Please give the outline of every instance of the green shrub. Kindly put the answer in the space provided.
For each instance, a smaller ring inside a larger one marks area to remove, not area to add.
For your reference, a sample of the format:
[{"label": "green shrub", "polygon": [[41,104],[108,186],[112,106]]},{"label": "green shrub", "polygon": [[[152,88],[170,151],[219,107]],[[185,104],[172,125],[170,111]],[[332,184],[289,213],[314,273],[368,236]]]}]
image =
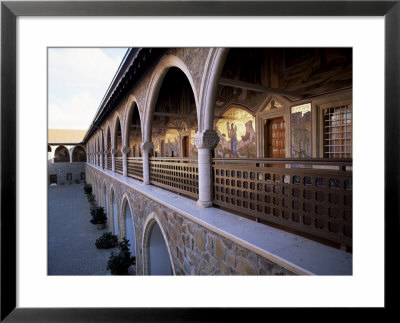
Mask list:
[{"label": "green shrub", "polygon": [[94,207],[91,211],[92,219],[89,221],[93,224],[102,224],[106,223],[107,219],[105,212],[103,207]]},{"label": "green shrub", "polygon": [[88,202],[91,203],[95,201],[95,196],[93,194],[89,193],[87,196]]},{"label": "green shrub", "polygon": [[102,234],[102,236],[96,240],[95,244],[98,249],[106,249],[113,248],[117,246],[118,246],[118,237],[110,232],[107,232]]},{"label": "green shrub", "polygon": [[111,271],[111,274],[116,275],[122,275],[127,274],[128,268],[132,265],[136,265],[136,258],[133,256],[132,258],[129,248],[129,241],[124,237],[122,241],[118,245],[119,252],[117,253],[112,252],[108,261],[107,266],[107,270]]},{"label": "green shrub", "polygon": [[85,184],[84,186],[84,190],[85,194],[91,194],[92,192],[92,185],[90,184]]}]

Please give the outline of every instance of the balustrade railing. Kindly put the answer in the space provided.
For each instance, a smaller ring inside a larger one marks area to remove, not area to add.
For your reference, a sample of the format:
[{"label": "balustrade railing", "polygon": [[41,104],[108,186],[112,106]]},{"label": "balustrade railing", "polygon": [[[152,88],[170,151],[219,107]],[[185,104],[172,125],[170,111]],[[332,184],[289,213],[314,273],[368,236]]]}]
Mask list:
[{"label": "balustrade railing", "polygon": [[123,157],[115,157],[115,171],[118,173],[123,174]]},{"label": "balustrade railing", "polygon": [[108,170],[112,170],[112,158],[108,156],[107,157],[107,168]]},{"label": "balustrade railing", "polygon": [[198,170],[197,159],[183,158],[175,158],[153,157],[149,159],[150,173],[150,183],[179,193],[183,195],[189,196],[194,198],[198,198]]},{"label": "balustrade railing", "polygon": [[272,223],[348,246],[352,246],[352,161],[348,159],[277,159],[267,158],[257,159],[251,158],[239,159],[214,158],[212,162],[213,180],[213,203],[229,210]]},{"label": "balustrade railing", "polygon": [[143,162],[141,157],[128,157],[127,160],[127,172],[128,176],[134,178],[138,179],[143,180]]}]

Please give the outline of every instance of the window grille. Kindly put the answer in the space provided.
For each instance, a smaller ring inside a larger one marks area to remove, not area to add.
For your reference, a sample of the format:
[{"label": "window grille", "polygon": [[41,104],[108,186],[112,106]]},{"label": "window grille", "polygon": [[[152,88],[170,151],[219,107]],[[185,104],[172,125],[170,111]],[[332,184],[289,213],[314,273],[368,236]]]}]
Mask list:
[{"label": "window grille", "polygon": [[324,158],[352,158],[352,111],[350,105],[344,105],[325,109],[323,112],[323,132]]}]

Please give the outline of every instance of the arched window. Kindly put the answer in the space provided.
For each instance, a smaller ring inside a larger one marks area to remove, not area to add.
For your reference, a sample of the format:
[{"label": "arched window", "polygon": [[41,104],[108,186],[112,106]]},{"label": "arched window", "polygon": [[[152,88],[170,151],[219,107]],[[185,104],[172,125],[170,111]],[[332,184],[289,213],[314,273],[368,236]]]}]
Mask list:
[{"label": "arched window", "polygon": [[70,162],[70,158],[68,149],[64,146],[59,146],[55,151],[54,158],[54,162]]},{"label": "arched window", "polygon": [[129,157],[141,157],[140,151],[141,150],[136,148],[141,145],[142,139],[141,125],[139,111],[137,106],[134,102],[128,115],[128,132],[127,130],[128,136],[128,143],[131,150]]},{"label": "arched window", "polygon": [[72,162],[85,162],[86,160],[86,153],[84,148],[80,146],[76,146],[73,151],[72,160]]},{"label": "arched window", "polygon": [[[191,85],[185,73],[180,69],[176,67],[171,67],[167,72],[162,82],[156,101],[151,124],[152,128],[152,139],[154,146],[153,156],[162,157],[184,157],[184,153],[181,142],[181,137],[194,135],[194,131],[189,131],[198,127],[197,121],[196,102]],[[192,141],[188,138],[188,144],[193,146],[193,149],[186,147],[188,151],[192,152],[196,150]],[[192,153],[190,157],[196,157]]]}]

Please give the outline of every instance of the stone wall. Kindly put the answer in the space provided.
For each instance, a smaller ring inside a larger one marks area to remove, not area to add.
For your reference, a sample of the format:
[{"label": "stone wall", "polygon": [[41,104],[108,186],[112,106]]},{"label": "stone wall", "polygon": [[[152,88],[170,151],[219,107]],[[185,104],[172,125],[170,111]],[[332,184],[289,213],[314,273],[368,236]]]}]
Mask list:
[{"label": "stone wall", "polygon": [[[85,162],[73,162],[75,163],[64,162],[56,163],[48,162],[48,184],[50,184],[50,175],[57,174],[57,185],[72,184],[77,180],[82,183],[81,173],[85,173]],[[72,179],[67,181],[67,176],[68,172],[72,174]]]},{"label": "stone wall", "polygon": [[114,192],[118,208],[119,228],[119,239],[126,233],[123,209],[129,205],[133,219],[135,236],[136,256],[137,261],[136,270],[139,275],[148,274],[147,270],[149,259],[145,250],[149,237],[145,233],[151,224],[150,217],[154,217],[161,229],[165,233],[166,243],[172,262],[173,271],[177,275],[292,275],[293,273],[248,249],[226,237],[220,235],[202,226],[164,205],[159,203],[135,189],[92,167],[87,164],[86,169],[88,182],[94,186],[94,193],[100,188],[102,193],[105,185],[109,197],[111,188]]}]

